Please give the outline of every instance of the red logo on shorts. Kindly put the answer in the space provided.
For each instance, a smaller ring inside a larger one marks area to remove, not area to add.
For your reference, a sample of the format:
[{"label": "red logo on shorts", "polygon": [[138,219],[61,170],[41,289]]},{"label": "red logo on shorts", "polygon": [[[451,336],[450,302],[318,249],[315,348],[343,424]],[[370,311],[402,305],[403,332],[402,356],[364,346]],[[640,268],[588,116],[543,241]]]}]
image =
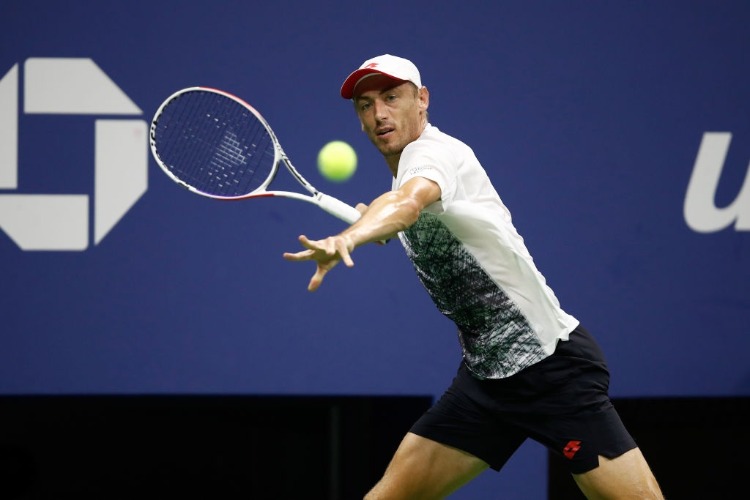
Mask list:
[{"label": "red logo on shorts", "polygon": [[563,453],[565,457],[572,460],[576,453],[580,450],[581,446],[581,441],[577,440],[570,440],[563,449]]}]

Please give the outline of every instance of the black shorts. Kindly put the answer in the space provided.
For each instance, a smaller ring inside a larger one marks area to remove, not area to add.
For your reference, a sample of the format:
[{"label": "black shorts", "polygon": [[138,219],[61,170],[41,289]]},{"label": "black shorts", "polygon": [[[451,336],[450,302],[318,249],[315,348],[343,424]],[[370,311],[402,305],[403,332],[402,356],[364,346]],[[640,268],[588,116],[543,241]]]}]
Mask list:
[{"label": "black shorts", "polygon": [[636,443],[625,428],[608,395],[609,373],[601,350],[589,333],[580,326],[571,333],[569,341],[560,341],[552,355],[506,379],[480,380],[474,377],[462,362],[451,386],[436,403],[412,427],[410,432],[470,453],[488,463],[491,468],[499,470],[527,438],[533,439],[565,459],[571,473],[578,474],[598,467],[598,455],[614,458],[636,447]]}]

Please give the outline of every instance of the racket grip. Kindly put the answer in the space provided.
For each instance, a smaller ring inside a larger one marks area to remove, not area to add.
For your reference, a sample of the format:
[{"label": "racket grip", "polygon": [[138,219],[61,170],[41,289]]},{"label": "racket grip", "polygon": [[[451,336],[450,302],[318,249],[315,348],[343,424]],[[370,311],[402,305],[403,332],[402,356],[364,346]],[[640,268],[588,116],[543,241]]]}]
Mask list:
[{"label": "racket grip", "polygon": [[357,209],[346,203],[333,197],[320,192],[318,198],[319,205],[322,209],[334,216],[350,224],[352,224],[361,218],[361,214]]}]

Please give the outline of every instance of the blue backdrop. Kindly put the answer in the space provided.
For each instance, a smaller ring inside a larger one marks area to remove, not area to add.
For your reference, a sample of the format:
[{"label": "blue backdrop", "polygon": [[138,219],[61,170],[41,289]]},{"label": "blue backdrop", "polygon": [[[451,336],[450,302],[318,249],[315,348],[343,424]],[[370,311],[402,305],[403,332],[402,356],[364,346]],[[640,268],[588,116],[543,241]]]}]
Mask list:
[{"label": "blue backdrop", "polygon": [[[206,84],[246,98],[268,119],[294,163],[319,189],[352,203],[367,202],[391,186],[387,167],[363,134],[351,106],[337,95],[344,77],[366,59],[387,52],[414,60],[431,95],[430,122],[472,145],[510,210],[538,265],[564,306],[597,336],[609,359],[614,397],[750,395],[750,190],[743,190],[750,156],[749,9],[747,2],[444,1],[382,2],[114,1],[100,3],[4,0],[0,5],[0,181],[0,394],[439,394],[449,382],[461,356],[454,328],[432,305],[397,243],[358,249],[354,269],[336,268],[316,294],[305,291],[313,266],[284,262],[282,252],[297,249],[296,235],[324,236],[343,227],[335,218],[297,201],[273,200],[222,203],[190,195],[167,179],[150,159],[143,129],[163,99],[181,87]],[[44,241],[68,238],[65,213],[38,214],[18,200],[28,200],[33,208],[39,195],[83,195],[83,244],[76,248],[21,248],[13,234],[38,231]],[[320,146],[333,138],[350,142],[359,154],[359,170],[344,184],[329,183],[316,172],[315,159]],[[119,190],[98,188],[97,179],[119,179],[102,168],[102,156],[139,159],[123,175],[142,187],[114,209]],[[132,126],[133,136],[106,147],[94,124],[119,122]],[[105,104],[85,112],[55,109],[55,103],[70,99],[76,107],[99,100]],[[124,109],[98,90],[118,88],[135,107]],[[110,81],[95,78],[74,64],[89,59]],[[36,61],[44,68],[66,63],[61,73],[31,72]],[[540,461],[541,452],[532,445],[517,460]],[[105,211],[116,213],[106,230],[94,231]],[[138,182],[138,162],[148,162],[144,178]]]}]

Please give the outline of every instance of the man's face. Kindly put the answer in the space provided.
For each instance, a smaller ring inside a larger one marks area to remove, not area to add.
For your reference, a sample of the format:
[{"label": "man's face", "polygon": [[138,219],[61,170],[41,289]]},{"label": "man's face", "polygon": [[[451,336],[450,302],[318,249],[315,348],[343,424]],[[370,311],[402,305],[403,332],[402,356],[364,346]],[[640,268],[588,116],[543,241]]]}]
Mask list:
[{"label": "man's face", "polygon": [[397,160],[404,148],[419,137],[424,128],[429,95],[426,88],[418,90],[409,82],[399,82],[382,75],[374,75],[366,78],[357,85],[354,100],[355,108],[364,131],[375,146],[387,158]]}]

